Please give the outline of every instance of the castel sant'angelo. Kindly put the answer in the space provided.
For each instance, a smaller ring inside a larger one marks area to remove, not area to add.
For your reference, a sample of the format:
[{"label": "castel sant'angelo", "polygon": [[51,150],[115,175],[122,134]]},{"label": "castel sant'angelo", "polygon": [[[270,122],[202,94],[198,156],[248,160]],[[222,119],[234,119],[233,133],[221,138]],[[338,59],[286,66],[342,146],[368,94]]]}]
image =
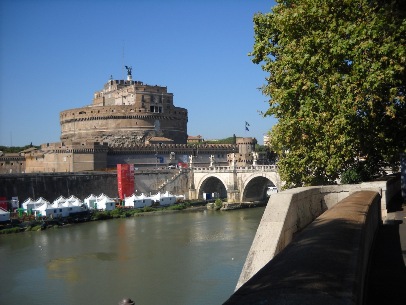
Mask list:
[{"label": "castel sant'angelo", "polygon": [[106,143],[110,146],[131,145],[157,142],[169,144],[187,144],[187,128],[188,114],[186,108],[175,107],[173,103],[173,94],[168,92],[166,87],[147,85],[140,81],[132,81],[132,67],[127,67],[127,80],[116,80],[110,79],[104,86],[102,90],[95,92],[92,105],[84,107],[62,111],[60,115],[61,133],[61,141],[90,141]]},{"label": "castel sant'angelo", "polygon": [[145,168],[164,168],[182,166],[190,166],[193,161],[194,166],[229,165],[231,161],[236,165],[243,165],[251,163],[256,140],[251,138],[236,138],[236,144],[203,144],[201,136],[193,137],[187,135],[188,109],[174,106],[173,93],[168,92],[166,87],[145,84],[140,81],[133,80],[131,67],[126,66],[127,72],[127,80],[115,80],[111,77],[101,90],[95,92],[92,104],[80,108],[65,110],[60,113],[61,136],[61,142],[42,144],[39,149],[34,147],[14,155],[8,155],[0,154],[0,173],[79,172],[87,171],[114,170],[118,164],[129,163],[140,169]]}]

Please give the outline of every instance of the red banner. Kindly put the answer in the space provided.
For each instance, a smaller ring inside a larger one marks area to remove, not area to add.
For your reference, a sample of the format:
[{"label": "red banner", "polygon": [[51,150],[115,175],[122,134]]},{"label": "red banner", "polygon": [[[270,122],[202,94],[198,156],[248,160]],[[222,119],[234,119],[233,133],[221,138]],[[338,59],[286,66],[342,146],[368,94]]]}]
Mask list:
[{"label": "red banner", "polygon": [[117,164],[117,172],[118,190],[119,198],[123,200],[126,196],[127,197],[131,196],[134,192],[135,187],[134,182],[134,165],[132,164]]}]

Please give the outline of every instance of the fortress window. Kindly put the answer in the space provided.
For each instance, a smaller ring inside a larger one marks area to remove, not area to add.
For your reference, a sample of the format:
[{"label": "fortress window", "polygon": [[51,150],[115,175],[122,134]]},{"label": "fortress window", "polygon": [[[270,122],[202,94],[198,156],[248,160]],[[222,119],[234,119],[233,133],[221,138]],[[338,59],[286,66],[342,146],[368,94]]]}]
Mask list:
[{"label": "fortress window", "polygon": [[162,113],[162,107],[154,106],[150,106],[150,112],[157,113]]}]

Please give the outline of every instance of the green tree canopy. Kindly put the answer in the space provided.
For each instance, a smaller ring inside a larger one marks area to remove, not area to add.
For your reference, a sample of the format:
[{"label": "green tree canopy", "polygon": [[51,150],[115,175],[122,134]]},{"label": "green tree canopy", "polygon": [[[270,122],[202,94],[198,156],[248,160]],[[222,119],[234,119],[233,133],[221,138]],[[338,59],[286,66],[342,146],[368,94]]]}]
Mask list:
[{"label": "green tree canopy", "polygon": [[271,148],[276,151],[279,157],[278,165],[281,178],[287,182],[287,187],[333,183],[345,170],[359,168],[360,157],[364,157],[371,173],[377,173],[383,161],[393,166],[399,159],[399,152],[406,148],[406,116],[405,93],[406,34],[405,10],[403,1],[349,0],[297,0],[285,1],[277,0],[277,4],[270,13],[254,15],[255,43],[251,55],[254,63],[261,64],[263,70],[270,73],[262,90],[269,98],[269,108],[263,116],[274,116],[279,122],[271,129]]}]

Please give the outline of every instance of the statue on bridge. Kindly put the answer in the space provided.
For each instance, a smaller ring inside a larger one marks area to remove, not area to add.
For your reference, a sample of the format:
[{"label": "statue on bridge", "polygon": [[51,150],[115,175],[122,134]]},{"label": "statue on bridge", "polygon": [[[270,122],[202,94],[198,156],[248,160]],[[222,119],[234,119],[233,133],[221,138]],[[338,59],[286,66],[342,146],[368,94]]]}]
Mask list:
[{"label": "statue on bridge", "polygon": [[214,155],[210,155],[209,159],[210,157],[210,163],[209,167],[213,167],[215,163],[215,159]]},{"label": "statue on bridge", "polygon": [[193,166],[193,155],[190,155],[189,158],[189,167],[192,168]]},{"label": "statue on bridge", "polygon": [[236,157],[234,152],[231,157],[231,166],[234,167],[235,167],[236,163]]},{"label": "statue on bridge", "polygon": [[253,166],[256,166],[257,165],[258,157],[258,152],[253,151],[255,152],[251,153],[253,154]]}]

